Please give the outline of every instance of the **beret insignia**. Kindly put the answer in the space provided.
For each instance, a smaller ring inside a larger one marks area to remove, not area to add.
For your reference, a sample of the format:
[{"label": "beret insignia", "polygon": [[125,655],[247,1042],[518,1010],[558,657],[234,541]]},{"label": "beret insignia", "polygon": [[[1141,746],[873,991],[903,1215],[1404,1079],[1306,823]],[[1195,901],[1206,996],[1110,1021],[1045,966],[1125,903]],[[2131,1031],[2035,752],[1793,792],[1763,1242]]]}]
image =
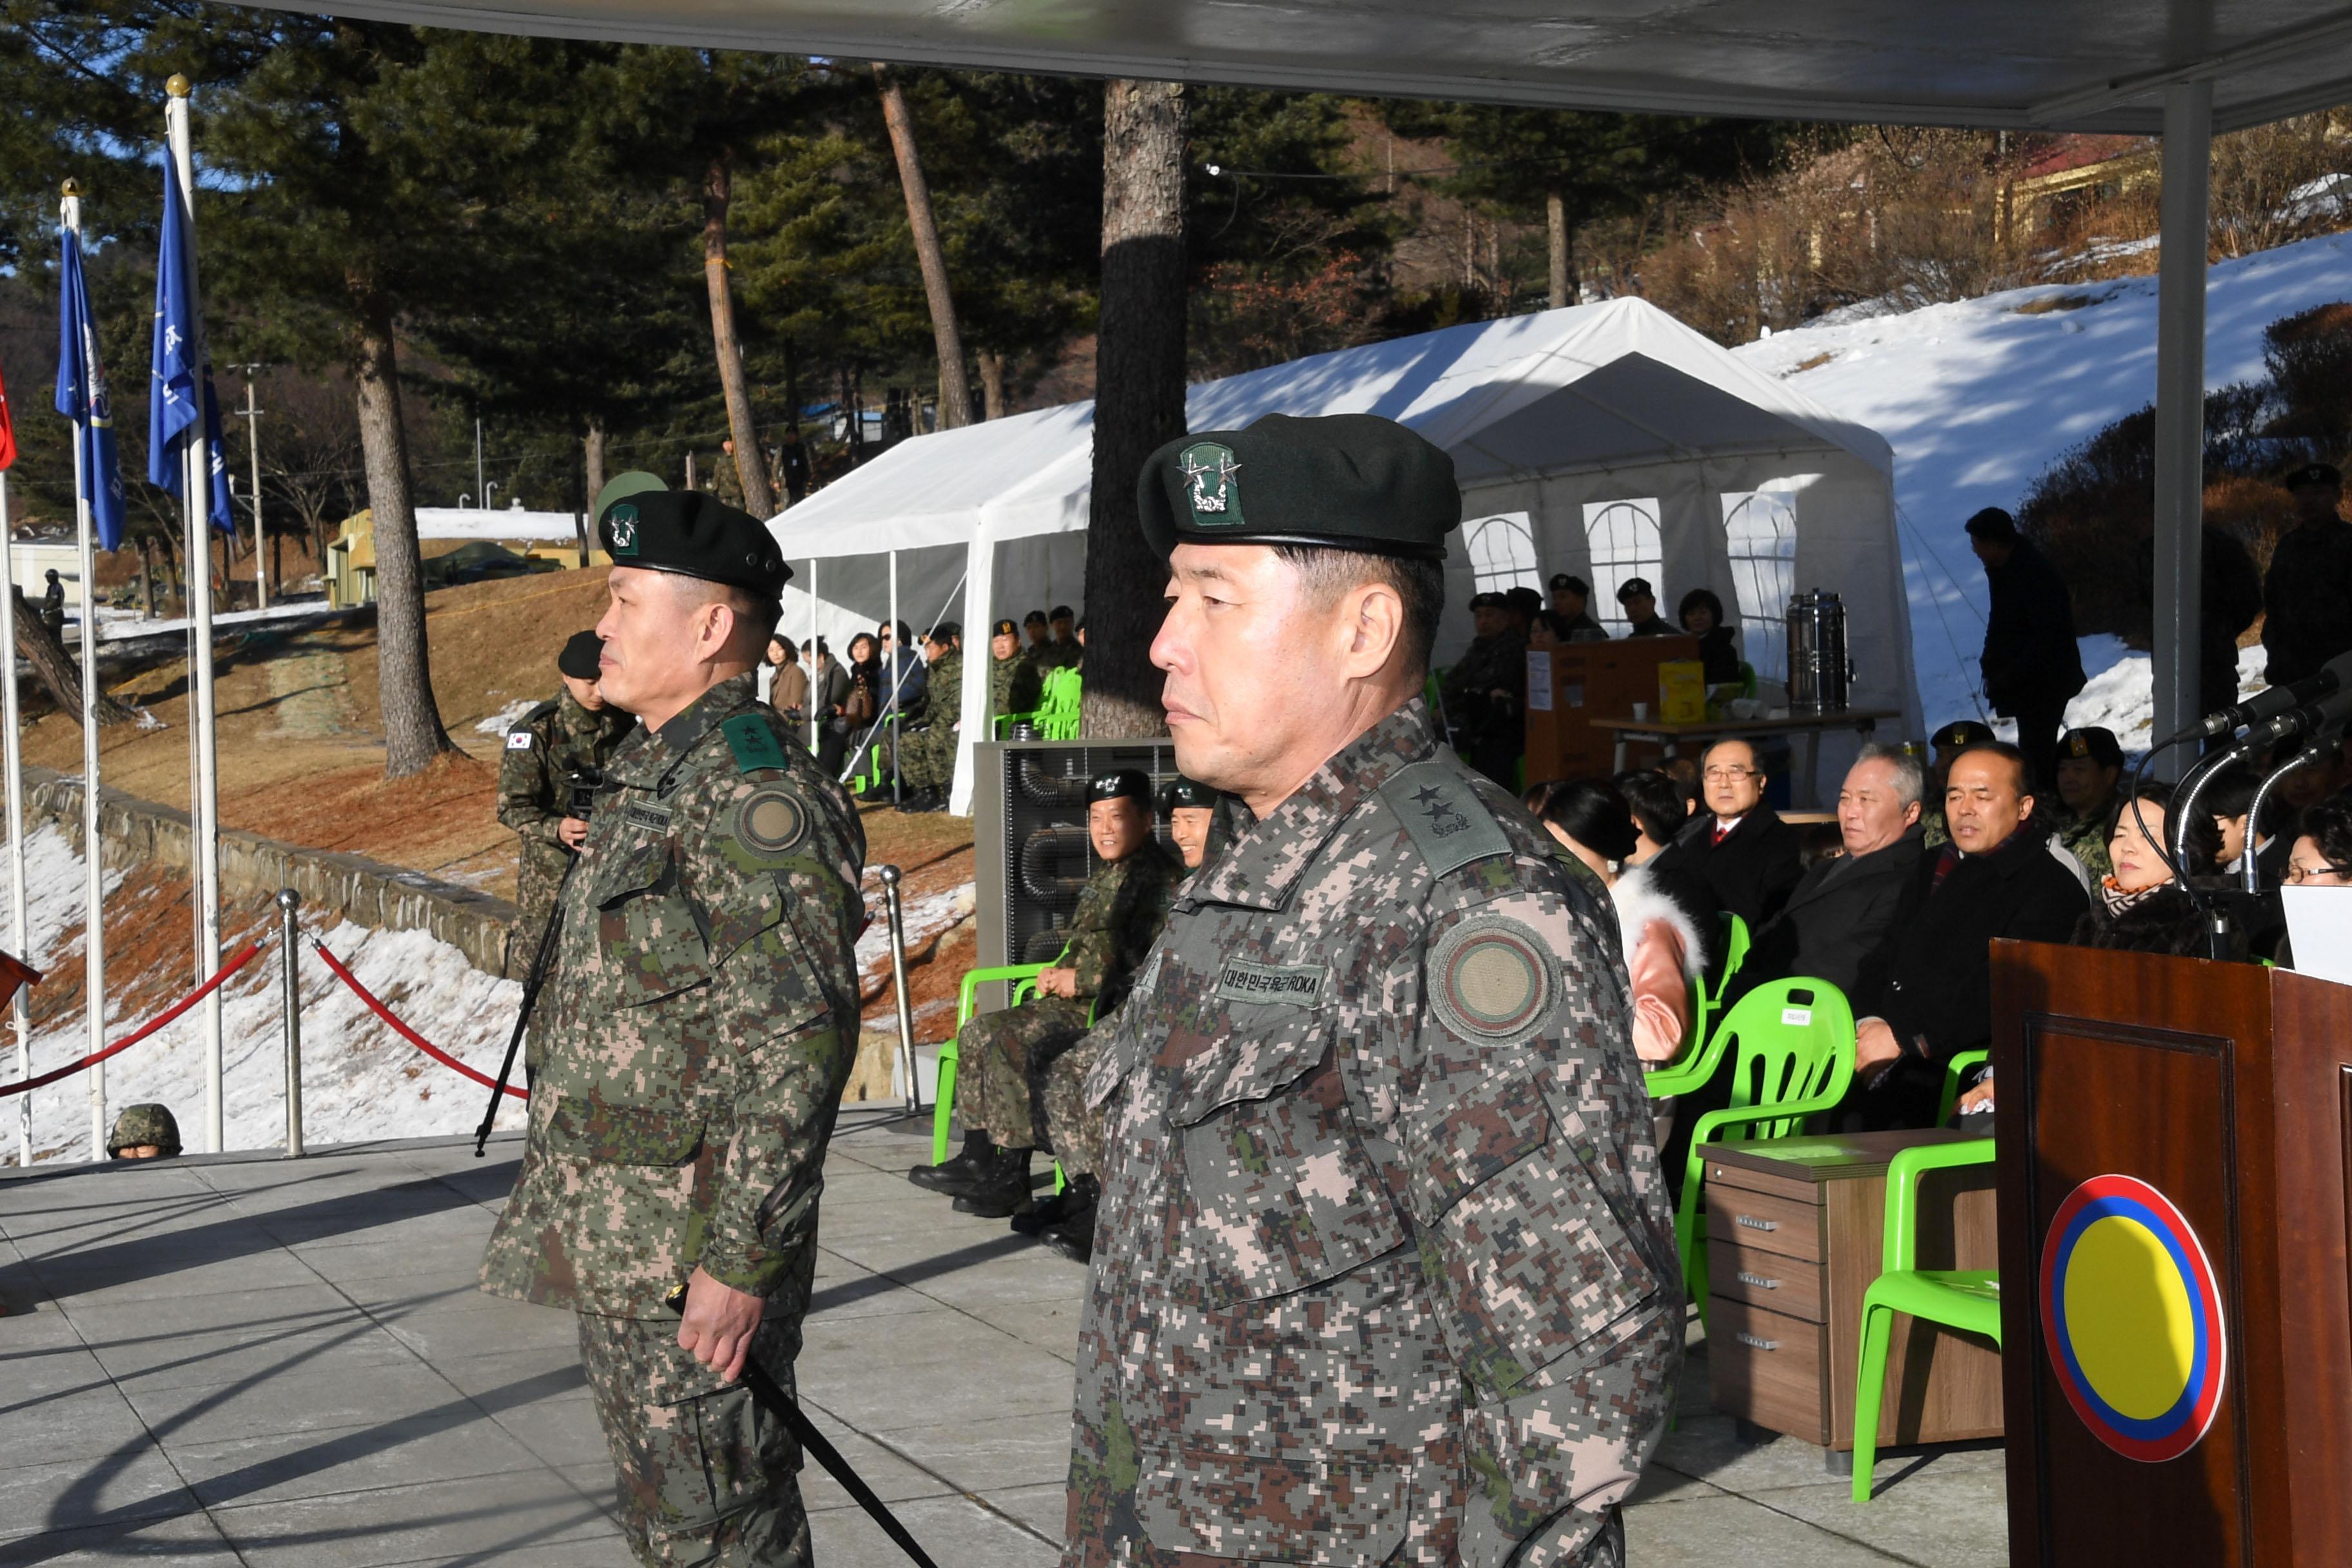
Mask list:
[{"label": "beret insignia", "polygon": [[1235,477],[1241,466],[1231,447],[1216,442],[1200,442],[1186,447],[1179,457],[1179,468],[1188,481],[1187,501],[1195,527],[1240,527],[1245,525]]},{"label": "beret insignia", "polygon": [[611,535],[612,552],[615,556],[635,556],[637,547],[639,512],[633,504],[623,502],[612,507],[606,514]]},{"label": "beret insignia", "polygon": [[1539,935],[1519,921],[1498,915],[1475,916],[1450,931],[1431,949],[1428,963],[1429,1005],[1447,1028],[1467,1038],[1514,1045],[1538,1033],[1549,1017],[1560,990],[1555,962]]}]

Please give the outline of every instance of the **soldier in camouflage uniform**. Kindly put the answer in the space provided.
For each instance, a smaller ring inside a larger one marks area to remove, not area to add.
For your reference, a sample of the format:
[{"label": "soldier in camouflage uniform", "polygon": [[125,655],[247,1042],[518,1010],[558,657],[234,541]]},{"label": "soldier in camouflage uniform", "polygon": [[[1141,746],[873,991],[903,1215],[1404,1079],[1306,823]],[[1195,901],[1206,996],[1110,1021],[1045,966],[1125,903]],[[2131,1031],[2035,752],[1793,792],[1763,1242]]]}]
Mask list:
[{"label": "soldier in camouflage uniform", "polygon": [[558,697],[530,710],[508,733],[499,773],[499,822],[521,837],[516,901],[520,913],[509,936],[505,970],[508,979],[526,979],[564,873],[588,832],[588,814],[576,809],[594,790],[605,763],[635,726],[634,717],[605,702],[599,686],[602,640],[590,629],[570,638],[556,661],[564,689]]},{"label": "soldier in camouflage uniform", "polygon": [[1526,681],[1526,630],[1514,623],[1505,595],[1482,592],[1470,601],[1476,634],[1468,648],[1447,672],[1440,689],[1446,717],[1463,755],[1491,778],[1507,783],[1524,741],[1524,717],[1519,709]]},{"label": "soldier in camouflage uniform", "polygon": [[105,1145],[110,1159],[138,1160],[173,1157],[184,1151],[175,1118],[165,1106],[155,1102],[142,1102],[125,1107],[118,1116]]},{"label": "soldier in camouflage uniform", "polygon": [[913,792],[903,799],[900,809],[907,812],[944,811],[952,783],[961,726],[962,693],[962,654],[952,645],[960,628],[953,623],[942,623],[927,633],[922,647],[926,666],[926,707],[915,728],[901,739],[898,754],[905,786]]},{"label": "soldier in camouflage uniform", "polygon": [[2110,729],[2083,726],[2067,731],[2057,743],[2053,783],[2063,809],[2057,831],[2058,843],[2084,867],[2094,886],[2113,872],[2109,844],[2121,806],[2118,787],[2124,773],[2124,756],[2118,741]]},{"label": "soldier in camouflage uniform", "polygon": [[1152,647],[1181,767],[1232,796],[1233,841],[1186,887],[1085,1089],[1106,1120],[1107,1166],[1079,1347],[1064,1568],[1115,1563],[1622,1564],[1615,1510],[1664,1432],[1681,1351],[1683,1310],[1674,1238],[1629,1026],[1628,980],[1607,915],[1560,868],[1540,826],[1446,751],[1418,694],[1443,591],[1442,544],[1461,514],[1450,458],[1402,426],[1369,416],[1266,416],[1245,430],[1181,437],[1148,461],[1139,489],[1146,537],[1170,561],[1171,609]]},{"label": "soldier in camouflage uniform", "polygon": [[1028,1203],[1031,1151],[1047,1142],[1038,1101],[1049,1068],[1085,1037],[1095,1016],[1115,1011],[1161,928],[1178,874],[1176,862],[1154,842],[1150,782],[1140,772],[1122,770],[1095,777],[1087,789],[1088,832],[1097,862],[1078,899],[1060,958],[1037,977],[1034,999],[1020,1005],[974,1016],[959,1032],[956,1110],[967,1131],[964,1150],[944,1164],[918,1166],[908,1173],[914,1184],[954,1196],[957,1211],[995,1217],[1010,1215]]},{"label": "soldier in camouflage uniform", "polygon": [[[580,864],[557,907],[558,948],[540,1025],[523,1166],[482,1261],[484,1289],[576,1312],[583,1369],[618,1471],[622,1524],[646,1565],[806,1565],[808,1528],[795,1481],[801,1456],[786,1427],[736,1381],[752,1357],[788,1391],[811,1289],[824,1156],[856,1047],[863,837],[851,800],[818,769],[793,731],[753,697],[753,672],[789,571],[759,522],[703,493],[638,494],[604,510],[599,532],[614,560],[604,635],[604,689],[646,723],[611,760]],[[666,1301],[683,1284],[682,1316]]]},{"label": "soldier in camouflage uniform", "polygon": [[[1042,699],[1042,676],[1034,664],[1024,654],[1018,626],[1008,617],[994,622],[991,643],[991,717],[1034,712]],[[997,738],[992,722],[991,738]]]}]

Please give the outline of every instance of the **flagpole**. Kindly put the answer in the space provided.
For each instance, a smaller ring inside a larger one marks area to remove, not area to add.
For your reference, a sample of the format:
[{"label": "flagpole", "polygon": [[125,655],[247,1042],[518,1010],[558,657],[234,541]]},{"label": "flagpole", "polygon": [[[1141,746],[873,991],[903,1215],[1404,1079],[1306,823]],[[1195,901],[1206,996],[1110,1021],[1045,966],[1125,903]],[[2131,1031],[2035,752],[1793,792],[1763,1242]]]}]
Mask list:
[{"label": "flagpole", "polygon": [[[86,400],[75,422],[75,484],[81,616],[80,631],[83,762],[83,847],[85,866],[85,1016],[87,1048],[94,1054],[104,1047],[104,930],[101,915],[103,876],[99,804],[100,773],[98,676],[94,593],[95,562],[86,431],[92,413]],[[108,1160],[104,1064],[89,1068],[89,1093],[92,1121],[91,1163]],[[68,180],[63,184],[62,223],[79,244],[81,219],[78,183]]]},{"label": "flagpole", "polygon": [[[199,983],[216,970],[220,960],[220,925],[217,782],[210,552],[211,452],[203,399],[208,370],[206,347],[198,336],[190,361],[199,367],[197,420],[186,447],[185,501],[188,560],[200,565],[191,595],[192,633],[194,659],[190,680],[195,715],[191,736],[196,757],[195,790],[190,809],[195,853],[195,968]],[[177,73],[167,81],[167,133],[188,227],[184,237],[191,299],[186,309],[192,321],[201,322],[194,217],[193,161],[188,112],[189,81]],[[205,1053],[206,1150],[218,1153],[225,1149],[224,1072],[221,995],[215,989],[202,1003]]]},{"label": "flagpole", "polygon": [[[0,555],[7,563],[5,580],[0,580],[0,724],[5,724],[5,736],[0,736],[0,768],[5,768],[6,826],[9,840],[11,938],[8,952],[29,962],[25,864],[24,823],[16,679],[13,537],[5,471],[0,471]],[[25,987],[18,988],[12,1006],[19,1081],[31,1077],[28,1000]],[[31,1095],[19,1096],[19,1169],[28,1168],[31,1163],[32,1130]]]}]

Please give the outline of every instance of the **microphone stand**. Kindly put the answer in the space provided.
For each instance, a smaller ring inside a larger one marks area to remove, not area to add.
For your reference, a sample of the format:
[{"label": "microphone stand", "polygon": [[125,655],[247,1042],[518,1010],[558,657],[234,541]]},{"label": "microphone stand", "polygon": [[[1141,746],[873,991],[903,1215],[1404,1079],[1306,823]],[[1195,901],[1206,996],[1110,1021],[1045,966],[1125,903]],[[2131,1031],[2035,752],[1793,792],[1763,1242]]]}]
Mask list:
[{"label": "microphone stand", "polygon": [[2258,787],[2248,812],[2245,845],[2242,852],[2242,884],[2244,892],[2252,896],[2260,892],[2260,871],[2256,853],[2262,814],[2273,787],[2286,773],[2313,761],[2316,752],[2307,750],[2299,752],[2269,773]]}]

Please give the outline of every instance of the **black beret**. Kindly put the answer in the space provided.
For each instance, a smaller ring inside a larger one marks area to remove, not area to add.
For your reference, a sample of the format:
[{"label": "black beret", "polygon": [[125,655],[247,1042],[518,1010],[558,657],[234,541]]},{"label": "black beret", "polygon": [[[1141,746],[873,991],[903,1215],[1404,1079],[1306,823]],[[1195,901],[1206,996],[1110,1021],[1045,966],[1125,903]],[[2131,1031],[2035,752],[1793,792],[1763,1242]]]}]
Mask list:
[{"label": "black beret", "polygon": [[1624,580],[1616,592],[1617,602],[1622,605],[1635,596],[1645,596],[1655,597],[1654,590],[1647,579],[1637,576]]},{"label": "black beret", "polygon": [[617,565],[661,571],[743,588],[773,603],[793,574],[773,537],[760,521],[703,491],[645,491],[609,504],[599,519],[600,541]]},{"label": "black beret", "polygon": [[568,640],[560,653],[557,662],[560,674],[577,679],[593,680],[600,679],[603,639],[592,629],[577,633]]},{"label": "black beret", "polygon": [[1935,731],[1930,738],[1931,745],[1939,750],[1959,748],[1989,742],[1996,739],[1992,730],[1979,721],[1961,720],[1950,722]]},{"label": "black beret", "polygon": [[1057,621],[1074,618],[1075,613],[1071,607],[1066,605],[1056,605],[1050,613],[1050,620]]},{"label": "black beret", "polygon": [[1024,626],[1045,626],[1048,624],[1048,618],[1043,611],[1033,609],[1024,616]]},{"label": "black beret", "polygon": [[998,618],[993,624],[991,637],[1001,636],[1009,636],[1019,637],[1019,628],[1015,622],[1009,618]]},{"label": "black beret", "polygon": [[2103,766],[2121,767],[2125,756],[2116,736],[2108,729],[2102,727],[2082,727],[2067,731],[2060,740],[2057,754],[2060,759],[2090,757]]},{"label": "black beret", "polygon": [[1221,796],[1214,789],[1189,777],[1179,775],[1163,787],[1161,794],[1162,805],[1168,809],[1202,808],[1214,809],[1220,803]]},{"label": "black beret", "polygon": [[941,622],[932,626],[926,635],[926,640],[944,647],[961,635],[961,623],[950,620]]},{"label": "black beret", "polygon": [[1507,607],[1514,608],[1531,616],[1544,609],[1544,597],[1532,588],[1518,584],[1505,592],[1503,598]]},{"label": "black beret", "polygon": [[2341,473],[2334,466],[2324,463],[2311,463],[2297,468],[2286,475],[2284,483],[2291,493],[2307,488],[2341,487]]},{"label": "black beret", "polygon": [[1087,804],[1133,797],[1150,806],[1151,796],[1150,782],[1141,772],[1132,769],[1123,769],[1097,774],[1090,780],[1087,792]]},{"label": "black beret", "polygon": [[1287,543],[1442,561],[1447,534],[1461,524],[1461,498],[1449,455],[1394,420],[1349,413],[1312,418],[1267,414],[1243,430],[1198,432],[1168,443],[1148,458],[1137,487],[1141,526],[1151,550],[1165,558],[1179,542]]},{"label": "black beret", "polygon": [[1973,514],[1964,524],[1965,531],[1975,538],[2009,539],[2018,536],[2015,522],[2011,513],[1998,507],[1987,507]]},{"label": "black beret", "polygon": [[1470,600],[1468,606],[1471,610],[1502,607],[1506,601],[1501,594],[1490,591],[1475,594]]},{"label": "black beret", "polygon": [[1573,574],[1561,573],[1554,574],[1549,580],[1549,586],[1552,592],[1571,591],[1582,596],[1590,596],[1589,584],[1580,577]]}]

